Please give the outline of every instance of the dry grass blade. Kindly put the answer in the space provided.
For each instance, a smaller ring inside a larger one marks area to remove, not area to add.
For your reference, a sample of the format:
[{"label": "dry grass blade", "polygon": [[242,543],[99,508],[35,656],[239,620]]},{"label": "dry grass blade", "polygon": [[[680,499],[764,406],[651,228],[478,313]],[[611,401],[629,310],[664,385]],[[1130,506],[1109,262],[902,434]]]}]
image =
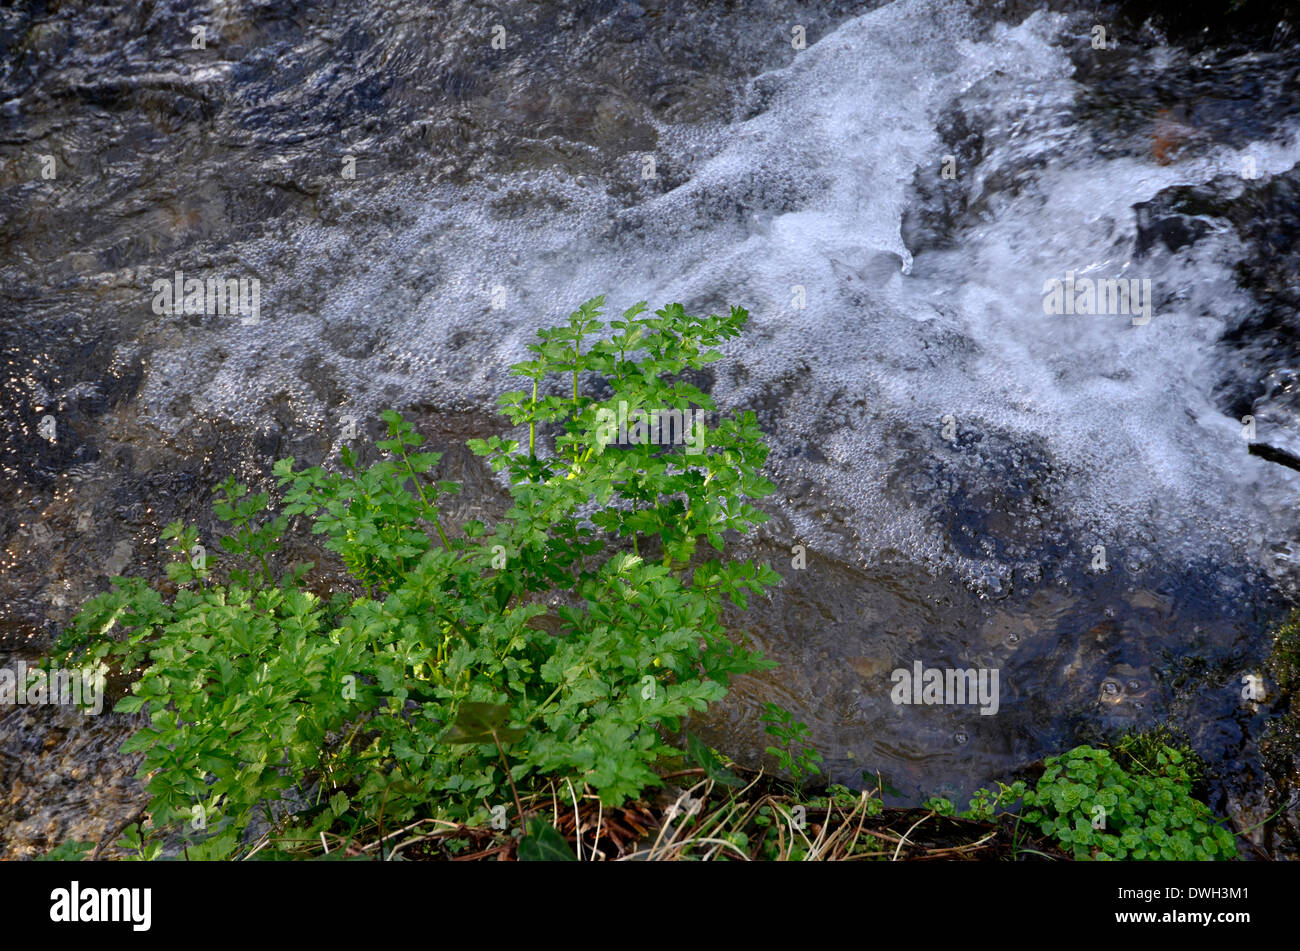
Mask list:
[{"label": "dry grass blade", "polygon": [[903,836],[899,841],[892,860],[897,861],[898,855],[904,845],[907,841],[912,832],[930,817],[930,815],[926,815],[921,817]]}]

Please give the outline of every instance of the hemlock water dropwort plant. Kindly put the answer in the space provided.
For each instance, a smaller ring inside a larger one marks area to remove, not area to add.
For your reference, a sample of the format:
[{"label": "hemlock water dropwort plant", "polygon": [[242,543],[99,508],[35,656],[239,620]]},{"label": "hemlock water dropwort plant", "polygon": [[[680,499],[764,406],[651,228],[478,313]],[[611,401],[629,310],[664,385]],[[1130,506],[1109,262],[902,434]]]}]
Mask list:
[{"label": "hemlock water dropwort plant", "polygon": [[[468,444],[508,481],[513,504],[499,524],[449,523],[441,505],[459,486],[432,476],[440,458],[399,414],[389,411],[383,458],[365,468],[346,446],[337,472],[276,462],[280,501],[228,480],[217,491],[215,512],[231,529],[216,551],[198,555],[197,530],[175,523],[164,533],[178,559],[168,570],[175,593],[154,590],[139,578],[115,578],[114,588],[87,603],[57,644],[58,652],[143,672],[116,709],[149,717],[122,748],[143,754],[139,775],[151,796],[149,836],[183,840],[190,858],[221,858],[248,852],[257,819],[286,852],[320,843],[321,833],[394,828],[419,816],[480,823],[512,806],[514,830],[524,825],[519,790],[566,778],[612,806],[661,783],[655,769],[683,718],[724,697],[731,677],[774,666],[722,623],[724,598],[741,608],[780,578],[770,567],[724,557],[724,535],[767,520],[751,502],[773,491],[759,473],[768,451],[751,411],[700,426],[701,453],[676,443],[614,444],[607,421],[619,406],[716,413],[711,398],[682,376],[720,358],[716,345],[741,333],[747,312],[695,318],[675,304],[649,315],[640,303],[604,329],[598,297],[583,304],[562,327],[540,331],[530,359],[511,368],[528,386],[500,397],[502,412],[527,434],[527,445],[495,435]],[[306,521],[349,571],[355,590],[321,595],[310,565],[285,566],[279,548],[292,522]]]},{"label": "hemlock water dropwort plant", "polygon": [[808,726],[801,721],[796,720],[792,712],[772,702],[766,702],[760,720],[766,724],[764,731],[775,739],[779,745],[766,747],[766,752],[775,757],[783,770],[788,771],[797,786],[821,772],[819,765],[822,760],[821,754],[808,740],[810,733]]}]

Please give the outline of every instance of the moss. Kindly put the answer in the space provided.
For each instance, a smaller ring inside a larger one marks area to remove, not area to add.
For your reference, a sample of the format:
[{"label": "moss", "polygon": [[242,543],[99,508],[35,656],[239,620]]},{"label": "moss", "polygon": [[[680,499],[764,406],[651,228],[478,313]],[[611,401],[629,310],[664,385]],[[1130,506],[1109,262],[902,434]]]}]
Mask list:
[{"label": "moss", "polygon": [[1266,665],[1269,675],[1281,693],[1289,697],[1294,708],[1295,696],[1300,685],[1300,610],[1296,610],[1274,633],[1273,643]]},{"label": "moss", "polygon": [[1187,736],[1163,723],[1151,729],[1144,731],[1129,731],[1110,744],[1115,760],[1129,772],[1140,771],[1148,773],[1159,772],[1161,765],[1157,757],[1171,749],[1177,751],[1182,757],[1181,767],[1188,779],[1193,795],[1201,799],[1205,792],[1207,774],[1205,761],[1191,748]]}]

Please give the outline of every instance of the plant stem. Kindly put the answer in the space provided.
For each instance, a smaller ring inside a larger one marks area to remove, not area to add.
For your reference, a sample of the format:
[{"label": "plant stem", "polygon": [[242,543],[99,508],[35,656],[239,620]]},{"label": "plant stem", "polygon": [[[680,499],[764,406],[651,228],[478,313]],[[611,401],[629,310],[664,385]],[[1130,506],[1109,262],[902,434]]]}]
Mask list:
[{"label": "plant stem", "polygon": [[521,803],[510,769],[505,757],[503,749],[495,729],[493,729],[492,734],[500,756],[506,777],[510,785],[519,818],[521,832],[526,834],[527,830]]},{"label": "plant stem", "polygon": [[535,417],[538,389],[538,381],[535,377],[533,382],[532,403],[532,410],[534,417],[530,419],[529,426],[529,448],[530,458],[536,459],[535,446],[535,442],[536,424]]}]

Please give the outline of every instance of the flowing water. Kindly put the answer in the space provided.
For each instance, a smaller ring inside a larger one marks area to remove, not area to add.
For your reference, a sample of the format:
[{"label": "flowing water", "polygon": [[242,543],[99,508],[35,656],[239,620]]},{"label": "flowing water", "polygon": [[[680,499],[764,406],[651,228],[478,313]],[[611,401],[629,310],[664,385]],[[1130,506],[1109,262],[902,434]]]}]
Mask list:
[{"label": "flowing water", "polygon": [[[670,0],[637,3],[450,5],[155,4],[127,10],[75,3],[47,12],[0,11],[0,330],[7,361],[0,512],[3,660],[30,657],[114,571],[160,574],[159,529],[176,516],[210,527],[208,490],[228,473],[261,485],[280,455],[314,464],[338,450],[349,421],[374,436],[384,407],[408,412],[441,449],[498,424],[489,412],[534,333],[600,292],[613,308],[680,301],[693,313],[745,305],[752,322],[704,381],[722,408],[754,409],[771,442],[772,522],[743,546],[785,574],[787,583],[743,622],[782,668],[741,684],[699,730],[742,761],[761,758],[760,703],[777,699],[809,722],[832,779],[857,784],[880,773],[903,802],[964,794],[1077,742],[1164,721],[1184,729],[1215,771],[1214,806],[1245,828],[1284,805],[1297,775],[1296,728],[1275,703],[1243,704],[1240,678],[1259,669],[1295,577],[1295,471],[1249,452],[1251,441],[1300,456],[1294,237],[1300,230],[1300,51],[1284,29],[1255,48],[1184,48],[1113,13],[1107,49],[1093,48],[1096,12],[904,0],[886,4],[753,4],[738,12]],[[114,753],[131,720],[19,707],[0,718],[0,841],[15,856],[121,822],[142,804],[131,759]],[[999,709],[894,704],[890,673],[914,665],[999,670]],[[259,317],[155,312],[153,282],[175,273],[259,281]],[[1147,314],[1045,314],[1047,282],[1120,277],[1143,289]],[[486,509],[497,487],[466,452],[451,452],[443,467]],[[1300,822],[1293,807],[1252,839],[1276,854],[1293,854]]]}]

